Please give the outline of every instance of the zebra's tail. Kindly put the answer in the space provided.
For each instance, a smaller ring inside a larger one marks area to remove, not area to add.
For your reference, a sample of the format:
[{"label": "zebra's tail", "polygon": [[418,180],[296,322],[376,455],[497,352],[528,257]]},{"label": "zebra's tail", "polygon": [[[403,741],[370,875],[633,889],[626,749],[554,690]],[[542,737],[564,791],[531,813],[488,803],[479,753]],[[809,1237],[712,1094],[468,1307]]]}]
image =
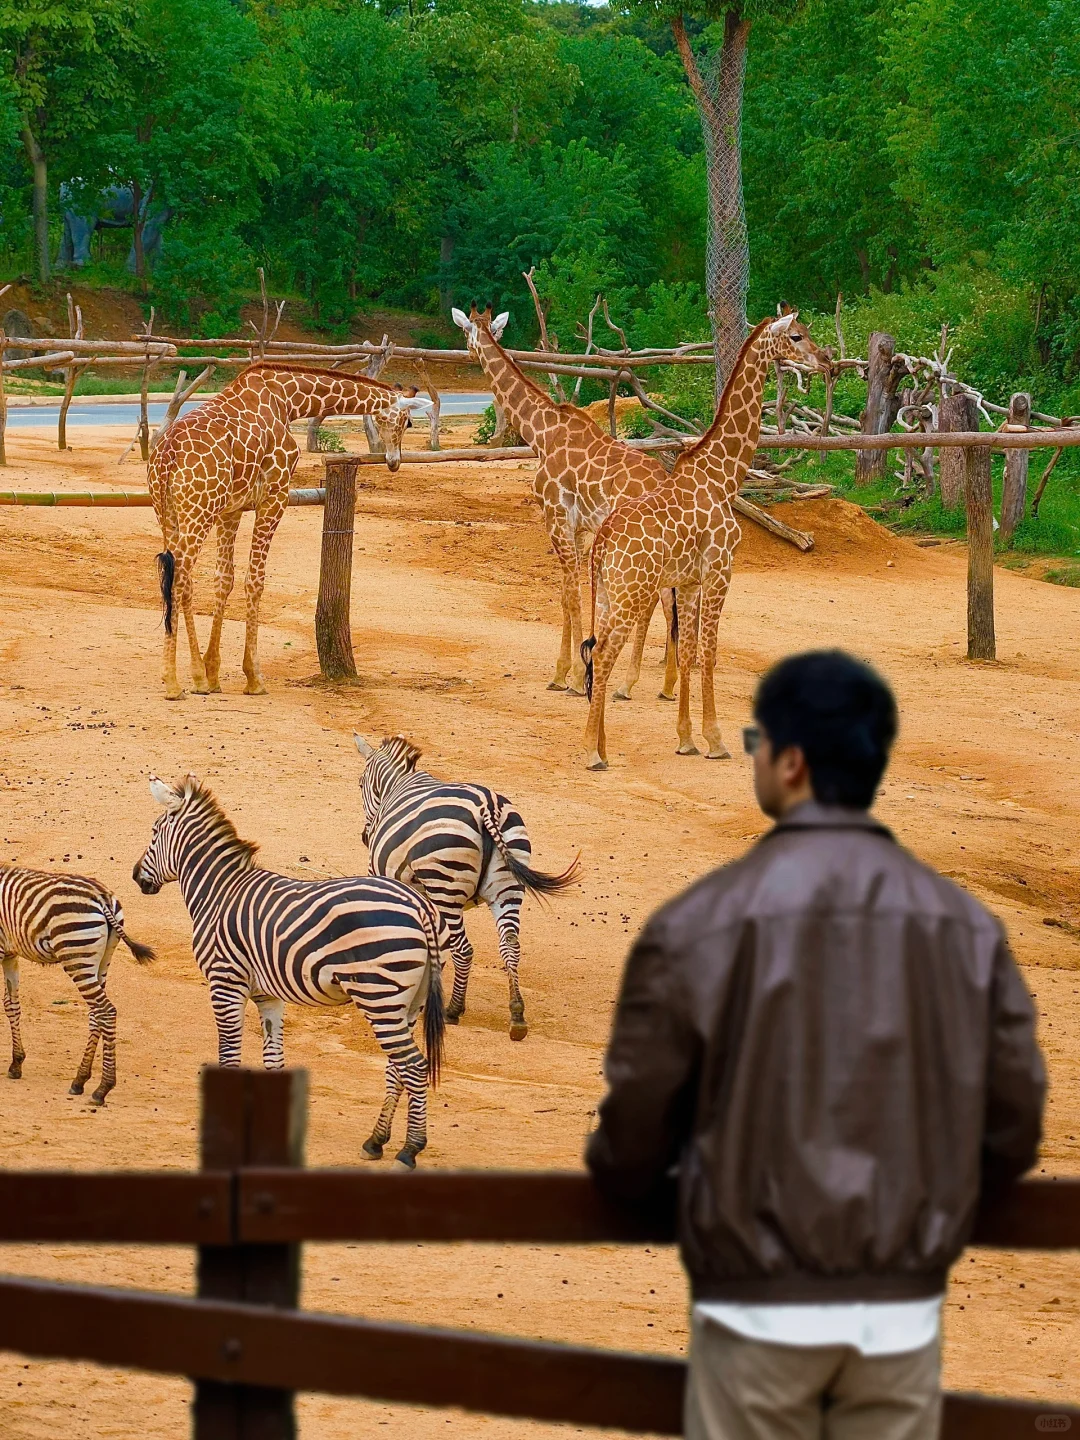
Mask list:
[{"label": "zebra's tail", "polygon": [[175,569],[175,558],[172,552],[167,549],[157,555],[157,558],[165,633],[171,635],[173,632],[173,589]]},{"label": "zebra's tail", "polygon": [[423,1017],[424,1041],[427,1063],[429,1086],[434,1089],[438,1086],[444,1055],[444,1045],[446,1024],[444,996],[442,982],[442,947],[440,943],[441,917],[433,918],[425,906],[424,925],[428,946],[429,982]]},{"label": "zebra's tail", "polygon": [[561,890],[577,882],[580,877],[580,852],[562,874],[552,874],[534,869],[519,859],[507,842],[489,805],[485,802],[481,807],[481,820],[513,877],[527,890],[538,898]]},{"label": "zebra's tail", "polygon": [[129,949],[137,963],[141,965],[148,964],[156,959],[156,953],[153,948],[131,939],[122,929],[119,937]]}]

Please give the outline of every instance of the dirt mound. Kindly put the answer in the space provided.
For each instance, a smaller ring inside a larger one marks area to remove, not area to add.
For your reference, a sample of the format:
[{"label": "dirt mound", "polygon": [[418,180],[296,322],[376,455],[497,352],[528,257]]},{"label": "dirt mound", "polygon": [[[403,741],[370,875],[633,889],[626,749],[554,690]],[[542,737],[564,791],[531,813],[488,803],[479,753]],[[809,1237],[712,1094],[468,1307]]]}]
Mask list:
[{"label": "dirt mound", "polygon": [[875,522],[861,507],[836,497],[811,500],[798,500],[767,507],[769,513],[793,528],[814,535],[814,550],[804,554],[748,519],[741,518],[742,537],[735,560],[736,569],[759,570],[808,566],[854,574],[878,574],[883,567],[901,570],[914,565],[923,566],[933,563],[928,555],[910,540],[897,535]]},{"label": "dirt mound", "polygon": [[[582,408],[599,424],[606,429],[608,425],[609,415],[609,403],[605,398],[590,403]],[[640,403],[636,398],[628,397],[617,397],[615,403],[616,417],[617,423],[623,421],[629,414],[642,410]]]}]

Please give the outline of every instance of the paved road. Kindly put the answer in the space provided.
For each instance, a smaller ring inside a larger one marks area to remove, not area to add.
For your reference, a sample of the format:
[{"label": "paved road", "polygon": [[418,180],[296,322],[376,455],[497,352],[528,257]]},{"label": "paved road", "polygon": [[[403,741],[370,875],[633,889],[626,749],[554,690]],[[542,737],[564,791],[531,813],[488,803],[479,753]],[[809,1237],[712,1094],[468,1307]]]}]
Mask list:
[{"label": "paved road", "polygon": [[[77,398],[69,410],[67,422],[69,426],[136,426],[139,418],[139,406],[131,403],[79,405]],[[55,428],[58,420],[59,401],[53,406],[20,407],[16,400],[8,400],[8,429]],[[441,413],[446,416],[480,414],[492,403],[492,394],[481,392],[461,392],[441,394]],[[168,407],[164,402],[152,402],[147,406],[150,425],[160,424]],[[184,406],[184,413],[197,407],[197,401]]]}]

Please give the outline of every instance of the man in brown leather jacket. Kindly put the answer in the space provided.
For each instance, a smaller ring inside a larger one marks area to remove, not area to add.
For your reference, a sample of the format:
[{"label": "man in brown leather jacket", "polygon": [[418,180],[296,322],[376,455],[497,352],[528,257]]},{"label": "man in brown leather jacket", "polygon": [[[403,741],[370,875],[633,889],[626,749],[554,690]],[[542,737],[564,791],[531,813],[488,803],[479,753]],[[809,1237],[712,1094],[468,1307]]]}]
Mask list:
[{"label": "man in brown leather jacket", "polygon": [[839,651],[788,658],[763,677],[744,741],[754,760],[755,793],[775,825],[743,858],[708,875],[652,917],[628,959],[606,1063],[609,1088],[586,1158],[599,1187],[624,1203],[650,1203],[677,1175],[680,1241],[694,1302],[685,1435],[701,1440],[933,1440],[940,1417],[940,1311],[949,1268],[965,1246],[978,1203],[1033,1165],[1039,1143],[1045,1081],[1032,1004],[1000,924],[975,900],[910,855],[869,812],[896,732],[896,702],[875,671]]}]

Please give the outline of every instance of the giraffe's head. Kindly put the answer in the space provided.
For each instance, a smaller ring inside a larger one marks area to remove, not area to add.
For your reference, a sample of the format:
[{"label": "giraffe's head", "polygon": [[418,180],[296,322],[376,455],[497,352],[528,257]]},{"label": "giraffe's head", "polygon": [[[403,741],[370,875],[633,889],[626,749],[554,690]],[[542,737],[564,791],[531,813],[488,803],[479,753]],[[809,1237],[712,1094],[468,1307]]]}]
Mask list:
[{"label": "giraffe's head", "polygon": [[480,346],[481,332],[486,333],[497,342],[501,339],[502,334],[509,319],[509,312],[503,312],[493,318],[491,305],[486,306],[484,311],[480,312],[474,302],[468,315],[458,308],[452,309],[452,318],[465,334],[469,350],[473,357],[478,359],[480,355]]},{"label": "giraffe's head", "polygon": [[782,306],[782,313],[766,327],[761,338],[767,359],[796,361],[815,369],[826,369],[828,365],[828,356],[812,339],[806,326],[798,320],[798,311]]},{"label": "giraffe's head", "polygon": [[395,385],[395,395],[389,398],[387,406],[374,417],[385,449],[385,463],[392,473],[399,469],[401,461],[401,442],[404,430],[410,426],[413,414],[427,413],[431,402],[418,398],[415,387],[404,388]]}]

